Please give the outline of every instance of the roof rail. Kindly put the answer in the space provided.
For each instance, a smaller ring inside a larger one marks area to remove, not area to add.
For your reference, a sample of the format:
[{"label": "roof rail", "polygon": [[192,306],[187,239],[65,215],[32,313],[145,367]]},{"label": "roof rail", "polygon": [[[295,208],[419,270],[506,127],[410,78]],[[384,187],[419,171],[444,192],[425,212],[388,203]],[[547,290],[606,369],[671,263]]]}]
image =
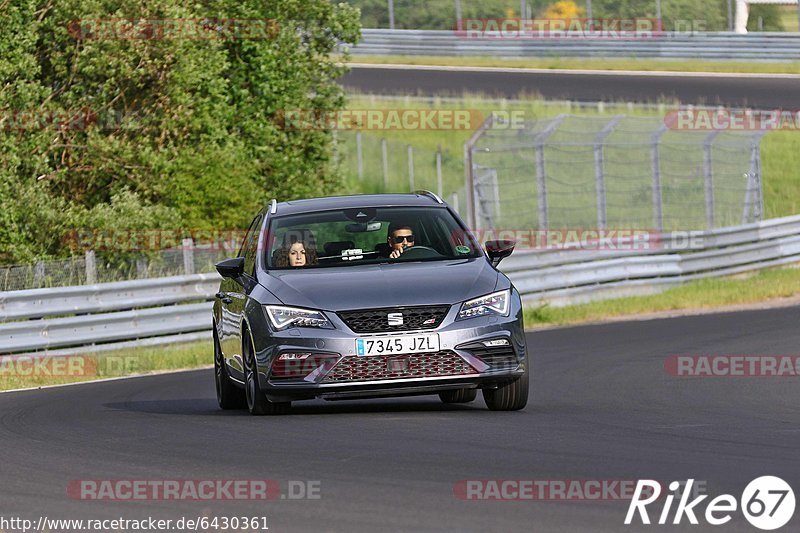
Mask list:
[{"label": "roof rail", "polygon": [[270,211],[269,209],[270,214],[275,214],[277,211],[277,203],[276,199],[272,199],[270,203]]},{"label": "roof rail", "polygon": [[415,190],[415,194],[426,196],[427,196],[435,200],[436,202],[440,204],[444,204],[443,200],[437,195],[434,193],[430,191],[421,189],[416,191]]}]

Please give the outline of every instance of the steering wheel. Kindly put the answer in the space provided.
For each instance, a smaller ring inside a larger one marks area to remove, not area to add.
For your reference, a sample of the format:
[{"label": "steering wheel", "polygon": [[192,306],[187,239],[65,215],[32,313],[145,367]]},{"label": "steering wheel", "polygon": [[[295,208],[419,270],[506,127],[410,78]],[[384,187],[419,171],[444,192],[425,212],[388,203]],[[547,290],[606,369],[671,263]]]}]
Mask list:
[{"label": "steering wheel", "polygon": [[404,250],[404,252],[396,259],[402,259],[406,258],[411,259],[418,259],[438,257],[442,255],[433,248],[420,245],[415,245]]}]

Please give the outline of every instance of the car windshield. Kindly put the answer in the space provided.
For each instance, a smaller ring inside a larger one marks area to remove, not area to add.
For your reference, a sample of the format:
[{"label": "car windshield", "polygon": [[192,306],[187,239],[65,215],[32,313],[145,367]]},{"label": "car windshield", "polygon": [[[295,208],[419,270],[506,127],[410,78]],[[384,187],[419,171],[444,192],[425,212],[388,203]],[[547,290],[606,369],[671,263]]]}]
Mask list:
[{"label": "car windshield", "polygon": [[431,207],[388,207],[384,208],[358,208],[273,217],[268,230],[265,263],[271,269],[335,267],[392,262],[449,260],[482,257],[482,251],[473,237],[446,208]]}]

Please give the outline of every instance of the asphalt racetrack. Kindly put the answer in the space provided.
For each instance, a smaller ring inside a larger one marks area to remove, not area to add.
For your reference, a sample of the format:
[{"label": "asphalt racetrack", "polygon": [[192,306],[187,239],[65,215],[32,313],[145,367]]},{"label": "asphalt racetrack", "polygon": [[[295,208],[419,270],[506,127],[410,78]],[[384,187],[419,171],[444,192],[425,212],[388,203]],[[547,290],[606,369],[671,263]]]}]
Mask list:
[{"label": "asphalt racetrack", "polygon": [[[800,485],[800,389],[796,378],[676,378],[664,371],[664,359],[675,354],[798,354],[800,307],[592,326],[534,332],[528,337],[534,371],[531,401],[523,412],[490,413],[480,400],[464,406],[446,406],[433,397],[337,402],[299,402],[289,417],[252,417],[244,412],[223,412],[216,407],[212,369],[58,388],[0,394],[0,447],[3,457],[0,491],[0,516],[72,519],[222,516],[265,516],[271,531],[648,531],[756,531],[738,511],[726,526],[664,526],[622,525],[628,504],[622,501],[468,501],[454,497],[454,487],[461,480],[628,480],[651,478],[667,482],[692,478],[703,481],[710,496],[728,493],[739,498],[748,481],[763,475],[779,475],[797,490]],[[276,499],[268,501],[87,501],[67,496],[70,480],[147,480],[278,479],[285,497],[289,481],[319,481],[320,499]],[[785,530],[796,530],[800,519],[796,515]],[[656,521],[660,505],[650,515]]]},{"label": "asphalt racetrack", "polygon": [[483,69],[405,66],[399,67],[352,65],[352,70],[341,78],[340,82],[347,88],[366,93],[406,95],[459,95],[465,93],[478,93],[495,97],[515,98],[522,94],[538,94],[546,98],[588,102],[602,101],[613,102],[627,101],[638,102],[678,101],[684,104],[700,104],[767,109],[794,109],[797,105],[797,96],[800,91],[800,75],[754,75],[686,74],[618,73],[607,71],[581,73],[577,71],[565,72],[527,71],[520,69]]}]

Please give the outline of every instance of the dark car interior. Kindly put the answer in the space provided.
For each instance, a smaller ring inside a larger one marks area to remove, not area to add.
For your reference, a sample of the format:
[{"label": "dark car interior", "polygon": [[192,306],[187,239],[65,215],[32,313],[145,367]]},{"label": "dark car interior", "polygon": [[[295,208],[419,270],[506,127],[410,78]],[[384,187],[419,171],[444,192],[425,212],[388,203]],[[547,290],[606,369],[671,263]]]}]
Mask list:
[{"label": "dark car interior", "polygon": [[[331,212],[323,214],[290,216],[278,219],[270,232],[274,237],[270,245],[272,252],[268,252],[271,267],[275,267],[275,259],[280,243],[293,243],[300,240],[308,247],[315,247],[319,264],[307,266],[344,266],[352,264],[422,260],[449,259],[475,255],[477,247],[446,211],[438,210],[387,209],[379,210],[368,222],[354,221],[350,212]],[[388,230],[392,224],[409,225],[415,238],[414,246],[408,248],[400,258],[388,259],[391,249],[387,241]]]}]

